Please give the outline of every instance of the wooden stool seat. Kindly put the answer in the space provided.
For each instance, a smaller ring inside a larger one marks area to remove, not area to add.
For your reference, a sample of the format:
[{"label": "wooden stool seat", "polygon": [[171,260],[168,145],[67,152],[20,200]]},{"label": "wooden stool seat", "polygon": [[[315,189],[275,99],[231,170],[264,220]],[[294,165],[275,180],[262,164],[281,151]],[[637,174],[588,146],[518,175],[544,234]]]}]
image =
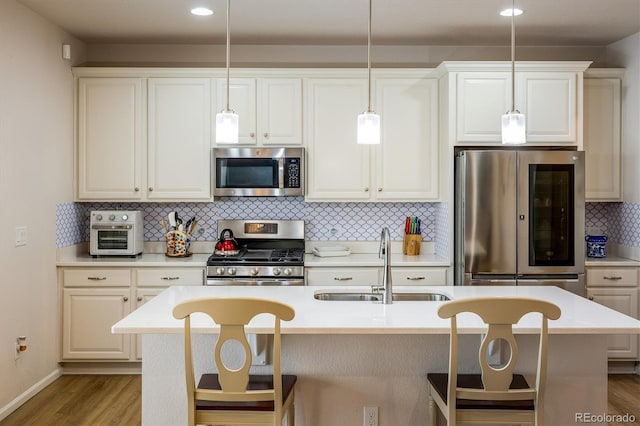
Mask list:
[{"label": "wooden stool seat", "polygon": [[[456,402],[456,408],[462,410],[466,409],[483,410],[535,410],[534,400],[508,400],[504,401],[488,400],[480,400],[458,399]],[[429,373],[426,378],[444,402],[448,403],[447,393],[448,377],[448,373]],[[457,379],[457,388],[483,389],[482,378],[480,374],[458,374]],[[515,374],[509,389],[526,389],[530,387],[523,375],[519,374]]]},{"label": "wooden stool seat", "polygon": [[[274,400],[260,401],[246,401],[242,402],[226,401],[217,401],[195,400],[196,410],[221,410],[270,411],[274,411]],[[249,375],[249,382],[247,386],[247,390],[265,390],[274,388],[272,375]],[[218,378],[218,374],[203,374],[196,388],[201,389],[222,390]],[[284,374],[282,377],[282,399],[286,401],[292,393],[297,380],[297,376]]]}]

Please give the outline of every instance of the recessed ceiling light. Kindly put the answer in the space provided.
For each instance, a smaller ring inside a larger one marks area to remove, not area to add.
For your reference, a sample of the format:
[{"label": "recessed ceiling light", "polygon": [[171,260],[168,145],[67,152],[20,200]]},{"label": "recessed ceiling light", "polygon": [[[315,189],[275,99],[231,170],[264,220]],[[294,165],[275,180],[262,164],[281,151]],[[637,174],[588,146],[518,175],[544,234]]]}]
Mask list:
[{"label": "recessed ceiling light", "polygon": [[520,9],[514,8],[515,9],[507,8],[509,9],[502,10],[500,13],[501,16],[510,17],[512,16],[512,9],[513,11],[514,16],[518,16],[522,14],[524,12]]},{"label": "recessed ceiling light", "polygon": [[197,7],[192,9],[191,10],[191,14],[199,16],[209,16],[214,14],[213,10],[210,9],[205,7]]}]

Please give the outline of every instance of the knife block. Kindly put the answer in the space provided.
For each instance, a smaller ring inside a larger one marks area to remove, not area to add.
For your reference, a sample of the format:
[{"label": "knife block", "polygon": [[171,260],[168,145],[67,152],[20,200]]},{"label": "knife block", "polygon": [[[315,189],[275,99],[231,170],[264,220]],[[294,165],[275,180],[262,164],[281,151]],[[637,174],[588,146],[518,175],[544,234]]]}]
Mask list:
[{"label": "knife block", "polygon": [[422,235],[420,234],[405,234],[403,241],[403,255],[419,255],[421,247]]}]

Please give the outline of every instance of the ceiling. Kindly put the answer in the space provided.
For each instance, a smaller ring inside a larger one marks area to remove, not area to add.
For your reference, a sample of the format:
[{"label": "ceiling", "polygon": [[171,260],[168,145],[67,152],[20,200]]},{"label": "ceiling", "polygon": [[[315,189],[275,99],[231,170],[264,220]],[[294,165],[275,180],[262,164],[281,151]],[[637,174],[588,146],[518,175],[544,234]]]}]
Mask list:
[{"label": "ceiling", "polygon": [[[192,44],[225,43],[226,2],[222,0],[17,0],[86,43],[187,43]],[[512,5],[510,0],[372,0],[372,44],[435,45],[506,45],[510,39],[510,18],[501,17],[497,12]],[[238,44],[366,44],[368,2],[364,0],[232,0],[231,5],[231,41]],[[604,46],[640,31],[640,0],[516,0],[516,6],[524,10],[524,14],[516,18],[516,41],[518,45],[557,46]],[[211,7],[217,12],[211,17],[197,17],[190,14],[190,8],[203,5]]]}]

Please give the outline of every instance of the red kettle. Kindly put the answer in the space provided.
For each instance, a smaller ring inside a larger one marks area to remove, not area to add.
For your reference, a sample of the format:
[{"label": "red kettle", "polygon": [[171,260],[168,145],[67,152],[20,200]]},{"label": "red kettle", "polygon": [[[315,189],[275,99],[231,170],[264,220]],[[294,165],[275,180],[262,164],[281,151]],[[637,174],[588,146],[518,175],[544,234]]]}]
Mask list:
[{"label": "red kettle", "polygon": [[233,232],[229,229],[224,229],[221,233],[218,241],[215,246],[214,254],[219,255],[227,256],[231,255],[235,255],[239,253],[239,249],[238,244],[233,235]]}]

